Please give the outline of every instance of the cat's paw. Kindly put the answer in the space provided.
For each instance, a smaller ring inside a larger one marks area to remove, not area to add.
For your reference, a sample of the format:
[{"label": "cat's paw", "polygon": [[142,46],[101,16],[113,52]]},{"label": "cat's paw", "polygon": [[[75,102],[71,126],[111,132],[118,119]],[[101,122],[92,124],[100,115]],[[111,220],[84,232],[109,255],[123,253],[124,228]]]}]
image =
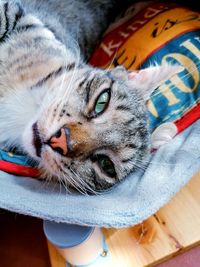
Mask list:
[{"label": "cat's paw", "polygon": [[10,1],[0,1],[0,42],[14,30],[17,23],[20,18],[24,15],[24,11],[19,1],[13,1],[15,0]]}]

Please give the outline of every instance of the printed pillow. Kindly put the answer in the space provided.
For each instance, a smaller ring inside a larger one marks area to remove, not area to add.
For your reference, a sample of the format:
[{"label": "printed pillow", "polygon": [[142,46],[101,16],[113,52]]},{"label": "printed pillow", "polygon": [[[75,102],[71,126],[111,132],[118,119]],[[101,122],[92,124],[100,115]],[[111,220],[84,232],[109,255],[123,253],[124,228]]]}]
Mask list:
[{"label": "printed pillow", "polygon": [[187,8],[179,6],[173,3],[159,2],[144,2],[136,4],[129,8],[123,18],[111,25],[105,34],[102,41],[93,54],[89,62],[93,65],[104,68],[110,68],[122,65],[129,70],[133,70],[142,69],[154,64],[164,64],[169,63],[182,65],[184,70],[169,80],[163,83],[152,95],[147,104],[152,135],[157,142],[153,148],[158,148],[162,143],[162,139],[169,140],[182,131],[194,122],[200,117],[200,85],[199,81],[200,49],[200,14]]}]

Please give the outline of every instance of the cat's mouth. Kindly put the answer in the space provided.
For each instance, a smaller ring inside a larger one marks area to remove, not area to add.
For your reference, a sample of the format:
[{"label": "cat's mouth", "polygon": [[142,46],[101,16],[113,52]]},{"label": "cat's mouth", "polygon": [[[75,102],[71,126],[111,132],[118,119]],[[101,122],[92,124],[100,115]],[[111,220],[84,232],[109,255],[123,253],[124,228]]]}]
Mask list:
[{"label": "cat's mouth", "polygon": [[36,151],[36,155],[39,157],[41,157],[41,154],[42,142],[40,137],[38,128],[37,123],[34,123],[32,127],[33,135],[33,141],[32,141]]}]

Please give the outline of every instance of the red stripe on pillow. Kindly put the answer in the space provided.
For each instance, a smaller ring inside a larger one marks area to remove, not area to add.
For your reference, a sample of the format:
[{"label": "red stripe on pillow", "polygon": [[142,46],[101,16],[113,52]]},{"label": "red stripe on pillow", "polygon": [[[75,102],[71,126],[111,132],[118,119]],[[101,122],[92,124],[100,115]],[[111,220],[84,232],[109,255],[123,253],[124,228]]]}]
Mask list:
[{"label": "red stripe on pillow", "polygon": [[198,103],[197,106],[196,106],[186,113],[183,117],[176,121],[175,122],[176,127],[177,125],[178,132],[177,134],[181,132],[186,128],[188,127],[193,123],[200,118],[200,103]]},{"label": "red stripe on pillow", "polygon": [[24,166],[23,166],[9,162],[1,160],[0,161],[0,170],[17,175],[26,176],[30,176],[34,178],[38,177],[39,175],[39,170],[35,168]]}]

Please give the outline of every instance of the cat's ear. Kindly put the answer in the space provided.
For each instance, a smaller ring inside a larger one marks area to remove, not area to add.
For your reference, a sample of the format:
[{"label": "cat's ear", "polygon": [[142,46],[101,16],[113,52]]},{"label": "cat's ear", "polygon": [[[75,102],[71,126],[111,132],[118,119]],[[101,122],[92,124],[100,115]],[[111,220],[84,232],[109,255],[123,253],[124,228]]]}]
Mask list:
[{"label": "cat's ear", "polygon": [[122,65],[120,65],[111,70],[112,75],[115,77],[119,78],[123,80],[127,80],[128,78],[128,72],[126,68]]},{"label": "cat's ear", "polygon": [[148,67],[148,68],[137,71],[129,72],[128,77],[133,83],[134,87],[139,89],[141,92],[145,100],[148,100],[152,92],[161,85],[165,81],[169,79],[174,75],[180,72],[184,69],[182,66],[178,65],[173,65],[165,64],[167,65],[160,66],[156,66]]}]

